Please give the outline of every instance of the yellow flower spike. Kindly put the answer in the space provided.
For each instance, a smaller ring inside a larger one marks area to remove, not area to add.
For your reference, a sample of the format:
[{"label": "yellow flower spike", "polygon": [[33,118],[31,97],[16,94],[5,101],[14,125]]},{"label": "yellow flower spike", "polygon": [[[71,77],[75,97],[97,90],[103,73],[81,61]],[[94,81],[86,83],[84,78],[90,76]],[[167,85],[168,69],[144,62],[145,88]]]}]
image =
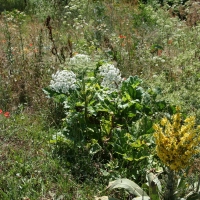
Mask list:
[{"label": "yellow flower spike", "polygon": [[168,121],[167,118],[164,118],[162,119],[160,124],[163,126],[165,126],[166,125]]},{"label": "yellow flower spike", "polygon": [[195,117],[192,116],[188,117],[184,120],[184,124],[182,124],[181,114],[179,108],[177,108],[177,113],[171,117],[171,122],[166,118],[161,119],[160,124],[154,124],[153,127],[155,131],[154,135],[156,144],[156,151],[158,156],[165,165],[169,167],[173,170],[177,171],[181,169],[186,167],[189,163],[192,156],[200,152],[200,150],[196,150],[196,146],[198,146],[200,140],[200,136],[197,134],[200,129],[200,125],[195,128]]}]

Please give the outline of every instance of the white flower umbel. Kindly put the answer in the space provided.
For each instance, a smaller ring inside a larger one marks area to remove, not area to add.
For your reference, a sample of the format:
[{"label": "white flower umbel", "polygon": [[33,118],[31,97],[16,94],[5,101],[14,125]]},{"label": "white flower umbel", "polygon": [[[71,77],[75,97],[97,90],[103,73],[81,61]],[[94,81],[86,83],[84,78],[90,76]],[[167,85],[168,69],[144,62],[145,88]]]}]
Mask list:
[{"label": "white flower umbel", "polygon": [[109,90],[113,90],[117,89],[121,87],[121,84],[122,80],[120,70],[114,66],[115,65],[109,64],[108,63],[103,65],[99,68],[100,74],[100,75],[103,79],[101,85],[103,87],[109,88]]},{"label": "white flower umbel", "polygon": [[74,90],[76,87],[76,75],[71,71],[65,70],[61,70],[63,71],[57,71],[55,75],[54,73],[52,76],[52,79],[50,83],[50,88],[55,91],[58,92],[66,93],[70,90]]},{"label": "white flower umbel", "polygon": [[82,54],[76,54],[74,57],[70,58],[70,62],[69,63],[73,65],[84,65],[88,63],[89,61],[90,63],[90,59],[88,55]]}]

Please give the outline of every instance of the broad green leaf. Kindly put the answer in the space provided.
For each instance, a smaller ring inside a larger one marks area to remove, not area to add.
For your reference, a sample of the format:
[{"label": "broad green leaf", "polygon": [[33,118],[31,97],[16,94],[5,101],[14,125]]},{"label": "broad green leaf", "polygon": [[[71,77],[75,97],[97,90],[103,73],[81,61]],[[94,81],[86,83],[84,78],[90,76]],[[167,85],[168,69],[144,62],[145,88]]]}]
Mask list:
[{"label": "broad green leaf", "polygon": [[133,157],[127,156],[127,154],[123,154],[123,159],[130,161],[133,161]]},{"label": "broad green leaf", "polygon": [[130,95],[126,92],[123,94],[122,101],[126,102],[127,101],[131,101],[131,99]]},{"label": "broad green leaf", "polygon": [[136,116],[136,114],[132,112],[128,112],[128,117],[132,118]]},{"label": "broad green leaf", "polygon": [[124,178],[125,179],[120,179],[110,182],[107,188],[108,189],[113,190],[111,189],[119,188],[123,188],[127,190],[132,194],[134,194],[136,196],[147,196],[146,192],[138,185],[132,181],[128,179]]},{"label": "broad green leaf", "polygon": [[136,89],[138,85],[142,82],[141,79],[138,78],[138,76],[130,76],[127,80],[123,81],[122,86],[121,88],[122,92],[128,92],[128,93],[134,100],[136,97],[136,92],[137,94],[135,87]]},{"label": "broad green leaf", "polygon": [[142,146],[144,144],[140,141],[142,140],[136,140],[136,141],[130,144],[130,146],[134,148],[138,148]]}]

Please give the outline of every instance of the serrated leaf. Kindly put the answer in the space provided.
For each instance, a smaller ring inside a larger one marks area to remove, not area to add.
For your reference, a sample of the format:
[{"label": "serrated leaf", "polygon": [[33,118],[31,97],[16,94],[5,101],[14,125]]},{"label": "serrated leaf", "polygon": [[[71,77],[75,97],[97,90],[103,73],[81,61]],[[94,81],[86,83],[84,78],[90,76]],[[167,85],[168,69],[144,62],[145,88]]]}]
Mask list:
[{"label": "serrated leaf", "polygon": [[138,185],[132,181],[128,179],[124,178],[125,179],[120,179],[110,182],[107,188],[105,189],[109,189],[111,190],[117,188],[123,188],[127,190],[128,191],[130,192],[128,193],[134,194],[136,196],[147,196],[146,192]]}]

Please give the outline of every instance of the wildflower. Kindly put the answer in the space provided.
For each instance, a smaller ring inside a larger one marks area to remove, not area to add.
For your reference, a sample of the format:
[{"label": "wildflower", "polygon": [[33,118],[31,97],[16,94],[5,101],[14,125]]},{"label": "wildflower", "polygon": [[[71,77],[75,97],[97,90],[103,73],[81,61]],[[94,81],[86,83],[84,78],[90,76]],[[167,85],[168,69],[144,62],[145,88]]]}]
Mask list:
[{"label": "wildflower", "polygon": [[90,61],[90,57],[89,56],[84,54],[80,54],[76,53],[70,60],[70,64],[79,65],[79,64],[83,64],[84,65]]},{"label": "wildflower", "polygon": [[125,39],[127,37],[125,36],[120,34],[119,37],[121,39]]},{"label": "wildflower", "polygon": [[76,75],[71,71],[65,70],[61,70],[63,71],[57,71],[56,74],[54,74],[52,75],[52,79],[50,83],[50,87],[51,89],[57,91],[55,92],[59,92],[66,93],[70,91],[68,90],[74,90],[76,87],[75,82],[76,84]]},{"label": "wildflower", "polygon": [[167,44],[168,43],[170,46],[173,42],[173,40],[168,40]]},{"label": "wildflower", "polygon": [[186,167],[189,163],[192,156],[198,153],[198,152],[195,147],[198,145],[198,141],[200,137],[199,137],[197,133],[200,129],[199,127],[195,128],[195,117],[188,117],[184,120],[184,124],[182,124],[180,109],[178,112],[174,115],[171,117],[172,122],[170,121],[166,118],[161,119],[161,120],[160,124],[154,124],[153,127],[155,131],[154,135],[156,142],[156,151],[158,156],[163,162],[165,164],[172,170],[176,171]]},{"label": "wildflower", "polygon": [[3,112],[0,108],[0,114],[4,113]]},{"label": "wildflower", "polygon": [[10,117],[10,113],[9,112],[5,112],[4,115],[7,119],[8,118]]},{"label": "wildflower", "polygon": [[103,87],[109,88],[110,90],[117,89],[121,86],[121,83],[123,79],[121,78],[121,74],[118,68],[115,68],[115,66],[111,64],[106,64],[102,65],[99,69],[100,73],[100,77],[101,75],[103,79],[101,85]]}]

